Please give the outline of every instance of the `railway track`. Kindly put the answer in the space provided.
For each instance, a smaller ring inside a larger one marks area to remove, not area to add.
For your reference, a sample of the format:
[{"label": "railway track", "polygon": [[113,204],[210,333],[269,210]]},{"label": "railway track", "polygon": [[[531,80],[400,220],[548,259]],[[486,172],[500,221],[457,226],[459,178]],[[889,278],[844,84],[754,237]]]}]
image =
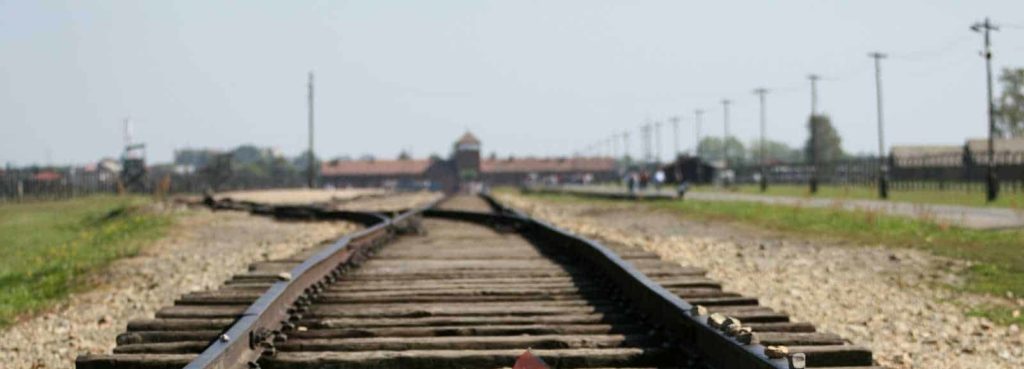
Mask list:
[{"label": "railway track", "polygon": [[172,306],[160,310],[153,319],[130,322],[111,355],[79,356],[78,369],[149,368],[509,368],[527,348],[553,368],[739,368],[872,367],[871,351],[850,344],[834,334],[816,332],[812,324],[791,322],[787,315],[759,305],[757,299],[723,291],[719,282],[707,278],[703,270],[662,261],[651,252],[621,247],[610,248],[575,236],[502,206],[489,198],[457,197],[389,217],[371,213],[340,213],[317,208],[223,205],[281,217],[353,219],[369,227],[322,249],[280,260],[258,263],[217,290],[186,294]]}]

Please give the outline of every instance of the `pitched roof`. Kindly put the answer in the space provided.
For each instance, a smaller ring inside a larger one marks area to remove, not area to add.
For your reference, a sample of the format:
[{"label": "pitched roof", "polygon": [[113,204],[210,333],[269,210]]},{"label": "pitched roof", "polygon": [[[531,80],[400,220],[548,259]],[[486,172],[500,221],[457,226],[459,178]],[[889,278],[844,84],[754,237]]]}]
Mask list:
[{"label": "pitched roof", "polygon": [[[999,152],[1015,152],[1019,153],[1024,152],[1024,137],[1019,137],[1017,138],[998,138],[994,140],[994,151]],[[983,154],[987,153],[988,143],[988,139],[969,139],[967,142],[967,149],[976,154],[980,153]]]},{"label": "pitched roof", "polygon": [[423,174],[431,164],[431,160],[419,160],[412,159],[408,160],[370,160],[340,161],[324,163],[321,167],[321,174],[325,176],[368,176],[391,175],[416,175]]},{"label": "pitched roof", "polygon": [[616,161],[611,158],[515,158],[511,159],[489,159],[481,161],[481,172],[486,173],[541,173],[564,172],[588,172],[613,171],[616,167]]},{"label": "pitched roof", "polygon": [[[994,159],[994,164],[1019,164],[1024,163],[1024,138],[998,138],[993,141]],[[988,139],[971,139],[967,141],[966,147],[976,163],[984,165],[988,163]]]},{"label": "pitched roof", "polygon": [[481,144],[480,140],[471,133],[467,131],[467,132],[462,135],[456,142],[457,145],[468,144],[475,145],[479,145]]},{"label": "pitched roof", "polygon": [[963,147],[956,145],[894,145],[891,149],[891,153],[894,165],[900,167],[941,167],[958,166],[962,164],[963,154]]},{"label": "pitched roof", "polygon": [[58,180],[62,178],[61,174],[53,171],[41,171],[32,176],[33,179],[39,181],[51,181]]},{"label": "pitched roof", "polygon": [[961,155],[964,147],[956,145],[894,145],[891,149],[891,153],[896,157],[914,157],[940,155]]}]

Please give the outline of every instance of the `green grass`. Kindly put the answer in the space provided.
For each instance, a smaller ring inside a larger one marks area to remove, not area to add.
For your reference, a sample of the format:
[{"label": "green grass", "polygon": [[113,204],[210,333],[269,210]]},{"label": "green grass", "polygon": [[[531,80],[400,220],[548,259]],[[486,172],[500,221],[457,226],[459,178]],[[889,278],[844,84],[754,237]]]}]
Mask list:
[{"label": "green grass", "polygon": [[[1017,307],[996,305],[987,305],[982,307],[970,310],[967,315],[972,316],[983,317],[998,324],[1007,325],[1013,324],[1024,325],[1024,315],[1021,314],[1021,308]],[[1014,312],[1016,312],[1016,316],[1014,316]]]},{"label": "green grass", "polygon": [[[986,202],[984,192],[977,190],[932,190],[926,189],[904,190],[890,189],[889,200],[894,201],[925,204],[935,204],[1000,207],[1024,210],[1024,193],[1003,191],[995,202],[990,203]],[[845,199],[859,199],[878,200],[877,188],[862,186],[820,186],[818,193],[812,196],[809,192],[807,185],[769,185],[765,195],[802,197],[811,197]],[[709,192],[733,192],[751,194],[762,194],[757,185],[740,185],[730,189],[708,186],[699,186],[694,190]]]},{"label": "green grass", "polygon": [[115,259],[136,254],[142,246],[162,235],[172,220],[171,216],[140,209],[151,200],[142,197],[93,196],[69,200],[0,205],[0,270],[0,326],[9,325],[19,316],[32,313],[51,306],[73,292],[86,287],[89,283],[89,276]]},{"label": "green grass", "polygon": [[[972,262],[972,266],[966,271],[964,291],[1004,296],[1009,292],[1016,296],[1024,296],[1024,230],[985,231],[945,226],[926,221],[884,215],[878,212],[852,211],[839,208],[816,208],[741,202],[714,202],[690,200],[681,201],[657,200],[637,205],[667,210],[685,218],[716,221],[739,222],[795,235],[819,238],[823,236],[848,241],[858,245],[881,245],[919,249],[938,255]],[[614,203],[622,200],[607,200],[585,199],[569,195],[529,194],[532,198],[557,202],[577,202]],[[977,313],[992,315],[995,321],[1008,321],[1010,310],[1000,309],[982,309]]]}]

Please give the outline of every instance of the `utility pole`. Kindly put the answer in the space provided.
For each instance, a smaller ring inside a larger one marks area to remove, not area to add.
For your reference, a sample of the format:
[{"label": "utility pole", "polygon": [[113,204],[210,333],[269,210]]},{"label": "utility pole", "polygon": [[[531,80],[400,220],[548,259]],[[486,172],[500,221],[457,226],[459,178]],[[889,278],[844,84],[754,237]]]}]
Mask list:
[{"label": "utility pole", "polygon": [[723,126],[724,130],[724,134],[722,144],[723,174],[729,167],[729,160],[728,156],[729,152],[728,148],[729,130],[729,108],[731,101],[727,99],[723,99],[722,101],[724,116]]},{"label": "utility pole", "polygon": [[986,185],[986,198],[989,203],[997,200],[999,189],[998,179],[995,172],[994,161],[995,161],[994,152],[995,119],[994,114],[992,70],[991,65],[992,54],[991,50],[990,35],[991,31],[999,31],[998,26],[992,24],[987,17],[983,22],[976,23],[970,27],[972,31],[983,33],[984,37],[984,49],[981,55],[986,59],[987,89],[988,119],[989,123],[988,151]]},{"label": "utility pole", "polygon": [[678,124],[681,118],[674,116],[669,119],[672,125],[673,131],[673,154],[672,158],[673,162],[680,153]]},{"label": "utility pole", "polygon": [[766,151],[766,141],[765,137],[766,131],[766,95],[768,90],[764,88],[758,88],[753,91],[759,96],[760,106],[760,148],[759,152],[760,170],[760,191],[764,193],[767,189]]},{"label": "utility pole", "polygon": [[608,139],[611,145],[612,151],[612,158],[616,158],[620,155],[618,155],[619,151],[617,135],[616,134],[612,134]]},{"label": "utility pole", "polygon": [[702,119],[704,111],[698,108],[695,112],[695,139],[694,156],[700,156],[699,147],[701,139],[701,127]]},{"label": "utility pole", "polygon": [[307,161],[308,161],[307,175],[308,185],[309,188],[315,188],[315,171],[314,138],[314,94],[313,73],[311,70],[308,75],[308,146],[309,144]]},{"label": "utility pole", "polygon": [[649,123],[642,126],[641,128],[643,144],[643,150],[644,164],[645,166],[651,162],[651,124]]},{"label": "utility pole", "polygon": [[703,177],[703,172],[702,168],[703,166],[699,150],[699,147],[701,139],[701,128],[702,118],[704,111],[698,108],[695,112],[695,138],[694,157],[697,158],[696,178],[695,185],[697,181],[702,181]]},{"label": "utility pole", "polygon": [[648,165],[654,161],[654,147],[653,143],[654,133],[653,123],[648,123],[645,128],[646,153],[647,161]]},{"label": "utility pole", "polygon": [[655,164],[660,167],[660,165],[662,158],[662,151],[661,130],[662,122],[658,121],[659,122],[655,122],[655,131],[654,136],[656,157],[655,158]]},{"label": "utility pole", "polygon": [[816,123],[817,111],[817,81],[821,78],[818,75],[812,74],[808,77],[811,83],[811,92],[812,96],[811,114],[809,122],[811,139],[811,148],[810,152],[811,160],[811,174],[809,184],[811,194],[816,194],[818,190],[818,158],[819,154],[818,135],[819,130]]},{"label": "utility pole", "polygon": [[876,80],[877,116],[879,166],[878,181],[879,198],[883,199],[888,199],[888,169],[884,147],[884,124],[881,71],[880,60],[888,56],[880,52],[873,52],[868,55],[874,59],[875,74]]},{"label": "utility pole", "polygon": [[628,131],[624,131],[623,134],[623,159],[625,159],[630,156],[630,132]]},{"label": "utility pole", "polygon": [[638,139],[638,148],[640,152],[638,154],[638,162],[642,165],[646,163],[647,159],[646,129],[644,125],[639,126]]}]

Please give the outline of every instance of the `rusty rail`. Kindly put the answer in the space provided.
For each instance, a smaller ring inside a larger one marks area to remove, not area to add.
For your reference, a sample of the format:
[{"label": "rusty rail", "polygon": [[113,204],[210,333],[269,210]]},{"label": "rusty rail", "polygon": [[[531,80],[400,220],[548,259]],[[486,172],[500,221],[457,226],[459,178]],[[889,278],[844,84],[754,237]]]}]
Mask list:
[{"label": "rusty rail", "polygon": [[[690,301],[658,283],[657,275],[644,275],[644,265],[628,262],[629,254],[619,255],[611,248],[593,240],[576,235],[502,204],[486,193],[482,196],[493,212],[442,209],[437,206],[448,197],[389,218],[378,213],[335,212],[322,207],[275,207],[256,204],[227,203],[221,208],[248,211],[282,218],[363,220],[368,228],[344,237],[292,268],[255,300],[227,330],[187,364],[186,369],[255,369],[261,365],[286,365],[276,359],[259,360],[262,355],[275,353],[274,343],[284,341],[279,347],[290,353],[285,335],[296,325],[309,324],[306,320],[315,319],[316,309],[310,310],[310,304],[323,297],[324,288],[371,256],[376,249],[404,230],[414,229],[419,217],[442,218],[485,225],[499,231],[515,232],[536,245],[561,249],[557,254],[571,256],[573,264],[581,267],[613,296],[619,310],[626,306],[638,325],[651,328],[649,335],[657,338],[665,350],[685,354],[670,361],[682,367],[747,368],[769,369],[802,368],[806,365],[859,367],[872,366],[871,352],[859,348],[842,353],[843,357],[823,359],[819,351],[815,364],[801,354],[768,357],[765,346],[758,344],[749,326],[743,335],[725,328],[719,314],[709,315],[698,304],[714,304],[694,294]],[[80,368],[116,368],[124,365],[166,368],[181,366],[144,359],[135,362],[113,363],[118,365],[85,366]],[[312,360],[309,365],[316,368],[319,362]],[[733,320],[734,328],[740,325],[739,320]],[[767,343],[771,345],[787,345],[791,343]],[[784,342],[777,336],[772,342]],[[734,302],[725,305],[748,305]]]},{"label": "rusty rail", "polygon": [[697,314],[694,306],[666,289],[645,275],[605,246],[595,241],[571,233],[543,221],[532,218],[521,212],[502,204],[489,195],[483,194],[484,199],[509,222],[514,219],[529,237],[558,244],[571,249],[577,254],[605,273],[651,320],[660,324],[669,336],[677,340],[673,345],[682,348],[692,355],[717,368],[757,368],[788,369],[791,365],[786,358],[772,359],[764,355],[765,347],[758,344],[744,344],[709,324],[708,316]]},{"label": "rusty rail", "polygon": [[[443,198],[426,205],[406,211],[392,218],[382,217],[375,225],[343,237],[294,268],[278,282],[274,283],[262,296],[258,298],[224,334],[187,365],[185,369],[207,369],[250,368],[258,367],[257,360],[265,350],[273,350],[273,340],[292,324],[287,320],[301,313],[307,295],[318,292],[326,284],[332,282],[351,264],[358,264],[368,256],[366,251],[392,237],[403,227],[426,210],[434,207],[447,199]],[[319,215],[331,214],[326,210]],[[295,209],[284,209],[285,213]]]}]

